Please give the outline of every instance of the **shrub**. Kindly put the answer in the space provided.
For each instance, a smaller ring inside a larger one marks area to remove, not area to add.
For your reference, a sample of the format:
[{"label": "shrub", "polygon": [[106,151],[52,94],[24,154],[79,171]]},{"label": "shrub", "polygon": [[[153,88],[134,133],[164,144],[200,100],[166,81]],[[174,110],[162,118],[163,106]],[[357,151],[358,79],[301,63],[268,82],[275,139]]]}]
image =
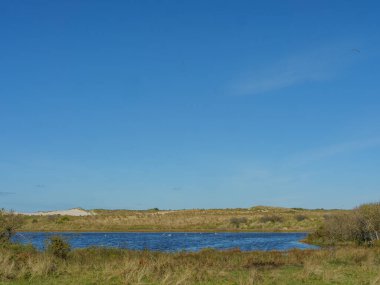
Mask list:
[{"label": "shrub", "polygon": [[310,240],[316,240],[322,243],[330,244],[352,242],[359,244],[364,244],[375,245],[380,239],[380,203],[363,204],[355,209],[347,212],[326,216],[323,225],[315,232],[310,236]]},{"label": "shrub", "polygon": [[260,222],[264,223],[271,222],[275,223],[276,222],[283,222],[284,220],[281,216],[275,215],[265,215],[267,216],[263,216],[260,218]]},{"label": "shrub", "polygon": [[369,204],[365,204],[355,209],[356,214],[357,226],[359,229],[359,236],[362,242],[366,242],[373,243],[380,240],[380,203],[373,203]]},{"label": "shrub", "polygon": [[148,209],[148,211],[159,211],[159,208],[151,208],[153,209]]},{"label": "shrub", "polygon": [[59,218],[56,222],[56,223],[61,224],[65,222],[70,221],[70,218],[67,216],[63,216]]},{"label": "shrub", "polygon": [[230,219],[230,223],[237,227],[238,229],[240,226],[240,224],[246,224],[248,221],[249,220],[245,217],[234,217]]},{"label": "shrub", "polygon": [[22,223],[22,218],[18,215],[13,212],[7,212],[3,209],[0,209],[0,244],[8,243],[16,232],[16,229],[20,227]]},{"label": "shrub", "polygon": [[299,214],[300,215],[296,215],[295,218],[298,222],[304,221],[305,220],[309,218],[305,215]]},{"label": "shrub", "polygon": [[70,251],[71,251],[71,247],[69,243],[63,238],[59,236],[51,236],[46,242],[46,251],[54,256],[60,258],[65,259],[67,258]]},{"label": "shrub", "polygon": [[52,222],[56,222],[58,220],[59,216],[60,215],[50,215],[46,216],[47,221]]}]

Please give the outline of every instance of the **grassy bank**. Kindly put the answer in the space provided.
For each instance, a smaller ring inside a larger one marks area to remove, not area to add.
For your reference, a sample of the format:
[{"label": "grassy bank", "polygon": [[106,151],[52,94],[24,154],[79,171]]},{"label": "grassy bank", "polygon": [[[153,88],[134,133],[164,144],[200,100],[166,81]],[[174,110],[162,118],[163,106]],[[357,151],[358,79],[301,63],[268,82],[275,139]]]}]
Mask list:
[{"label": "grassy bank", "polygon": [[93,210],[94,215],[78,217],[53,215],[49,216],[23,216],[23,222],[20,231],[138,231],[251,231],[313,231],[319,227],[323,222],[326,215],[342,212],[341,210],[314,210],[268,207],[256,207],[248,209],[220,209],[198,210],[177,210],[169,211],[149,210],[143,211],[121,210]]},{"label": "grassy bank", "polygon": [[197,253],[166,253],[92,248],[72,251],[66,259],[61,259],[45,253],[38,252],[30,248],[0,248],[0,284],[346,284],[380,284],[380,248],[364,248],[352,247],[338,248],[331,250],[294,250],[286,252],[241,252],[236,250],[226,251],[204,250]]}]

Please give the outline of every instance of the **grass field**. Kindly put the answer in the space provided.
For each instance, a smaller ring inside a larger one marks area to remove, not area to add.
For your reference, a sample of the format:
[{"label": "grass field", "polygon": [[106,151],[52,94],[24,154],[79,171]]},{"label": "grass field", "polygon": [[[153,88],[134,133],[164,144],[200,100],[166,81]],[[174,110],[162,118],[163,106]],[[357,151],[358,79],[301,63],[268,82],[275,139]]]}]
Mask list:
[{"label": "grass field", "polygon": [[316,250],[295,250],[284,252],[241,252],[237,250],[224,251],[206,250],[196,253],[161,253],[157,252],[91,248],[71,252],[66,260],[55,257],[51,255],[20,247],[19,249],[0,248],[0,284],[179,284],[309,284],[370,284],[380,284],[380,248],[366,248],[350,247]]},{"label": "grass field", "polygon": [[95,210],[91,211],[95,215],[78,217],[70,216],[24,216],[21,231],[286,231],[312,231],[319,227],[323,222],[324,216],[343,211],[341,210],[324,210],[320,209],[314,210],[270,207],[260,206],[247,209],[235,209],[183,210],[164,211],[152,210],[141,211],[123,210]]}]

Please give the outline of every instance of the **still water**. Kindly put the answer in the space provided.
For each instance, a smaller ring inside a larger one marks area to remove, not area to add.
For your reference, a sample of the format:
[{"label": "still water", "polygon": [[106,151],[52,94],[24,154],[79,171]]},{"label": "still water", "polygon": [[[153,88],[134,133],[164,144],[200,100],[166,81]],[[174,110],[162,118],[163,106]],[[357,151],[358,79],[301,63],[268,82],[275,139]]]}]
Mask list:
[{"label": "still water", "polygon": [[25,243],[30,243],[39,249],[43,249],[46,239],[53,235],[59,235],[65,238],[71,244],[72,248],[83,248],[93,246],[123,248],[138,250],[148,249],[149,250],[170,252],[183,251],[198,251],[205,248],[224,249],[238,248],[243,251],[260,250],[286,250],[295,248],[302,249],[312,249],[317,247],[299,242],[306,237],[307,233],[205,233],[170,233],[166,232],[150,233],[98,233],[91,233],[87,232],[79,233],[54,233],[32,232],[22,232],[15,236],[14,241]]}]

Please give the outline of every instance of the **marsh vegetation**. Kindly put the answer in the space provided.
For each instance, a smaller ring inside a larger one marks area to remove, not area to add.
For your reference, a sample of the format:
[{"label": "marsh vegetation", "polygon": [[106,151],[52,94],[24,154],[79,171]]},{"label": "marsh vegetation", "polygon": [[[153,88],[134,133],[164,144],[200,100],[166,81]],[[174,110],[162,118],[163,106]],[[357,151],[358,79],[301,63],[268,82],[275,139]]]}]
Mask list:
[{"label": "marsh vegetation", "polygon": [[195,253],[165,253],[159,252],[93,248],[72,251],[68,253],[67,258],[56,256],[50,252],[39,252],[30,247],[13,246],[0,248],[0,279],[3,284],[172,284],[346,284],[378,284],[380,277],[380,248],[351,247],[317,250],[295,250],[283,252],[274,251],[270,252],[242,252],[238,250],[221,251],[211,250],[205,250]]},{"label": "marsh vegetation", "polygon": [[[9,238],[21,224],[18,215],[1,212],[0,221],[2,237],[0,247],[0,284],[210,284],[380,284],[380,248],[378,242],[379,218],[379,203],[361,206],[351,211],[332,211],[328,213],[324,211],[287,210],[281,209],[283,216],[278,212],[267,212],[251,210],[235,210],[232,215],[239,220],[228,220],[228,224],[240,229],[247,228],[253,216],[260,223],[273,225],[289,221],[306,223],[318,217],[318,228],[308,239],[328,245],[318,250],[258,251],[243,252],[238,249],[224,250],[205,249],[198,252],[178,252],[174,253],[90,247],[90,248],[72,250],[67,242],[59,237],[50,238],[43,251],[38,251],[32,246],[11,243]],[[76,219],[70,217],[69,219],[58,219],[60,226]],[[209,210],[210,215],[220,214],[224,220],[227,216],[216,210]],[[89,218],[106,218],[110,212],[99,214]],[[33,217],[39,221],[30,224],[41,224],[41,217]],[[246,211],[252,211],[255,215],[250,216]],[[110,217],[115,218],[114,212]],[[281,219],[275,218],[280,215]]]}]

